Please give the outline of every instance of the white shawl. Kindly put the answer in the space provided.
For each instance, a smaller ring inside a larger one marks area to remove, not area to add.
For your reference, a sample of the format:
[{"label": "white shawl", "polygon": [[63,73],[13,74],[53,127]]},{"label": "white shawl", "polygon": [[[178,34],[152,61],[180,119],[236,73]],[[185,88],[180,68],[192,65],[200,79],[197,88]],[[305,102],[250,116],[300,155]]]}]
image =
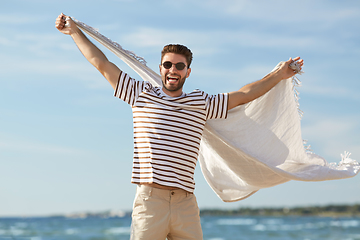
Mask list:
[{"label": "white shawl", "polygon": [[[237,201],[248,197],[260,189],[274,186],[291,180],[310,181],[321,181],[353,177],[359,172],[360,164],[356,161],[349,158],[350,154],[345,153],[342,157],[340,164],[330,164],[324,159],[308,150],[304,145],[301,134],[300,121],[297,93],[295,86],[299,83],[297,78],[292,78],[282,81],[266,94],[250,103],[239,106],[229,111],[227,119],[209,120],[206,124],[200,147],[199,159],[202,171],[208,183],[219,197],[225,202]],[[138,73],[143,80],[148,81],[157,86],[161,84],[161,77],[147,66],[145,60],[137,56],[132,52],[125,50],[117,43],[110,40],[91,27],[73,18],[77,26],[111,51]]]}]

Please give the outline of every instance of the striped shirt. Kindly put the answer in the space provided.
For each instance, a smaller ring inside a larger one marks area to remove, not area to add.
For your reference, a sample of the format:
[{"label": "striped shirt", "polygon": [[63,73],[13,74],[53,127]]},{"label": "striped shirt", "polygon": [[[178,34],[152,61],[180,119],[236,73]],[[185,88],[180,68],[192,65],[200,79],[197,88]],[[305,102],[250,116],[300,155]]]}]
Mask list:
[{"label": "striped shirt", "polygon": [[226,118],[227,114],[228,94],[209,95],[199,90],[195,90],[188,94],[183,93],[180,97],[170,97],[163,92],[161,87],[154,87],[151,83],[142,81],[137,81],[131,78],[125,73],[121,72],[118,82],[116,86],[114,95],[132,106],[133,115],[134,145],[133,167],[132,178],[131,182],[136,184],[149,183],[155,183],[160,185],[180,188],[189,192],[193,192],[195,187],[194,178],[194,172],[198,156],[200,143],[204,127],[207,119]]}]

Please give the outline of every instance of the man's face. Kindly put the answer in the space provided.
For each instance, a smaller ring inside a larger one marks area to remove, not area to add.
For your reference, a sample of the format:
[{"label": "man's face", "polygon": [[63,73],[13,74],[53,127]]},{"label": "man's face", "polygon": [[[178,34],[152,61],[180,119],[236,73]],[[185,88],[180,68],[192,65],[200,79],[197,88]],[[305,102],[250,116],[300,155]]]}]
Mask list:
[{"label": "man's face", "polygon": [[[160,72],[162,80],[163,87],[163,91],[168,95],[174,97],[180,96],[182,93],[183,84],[184,84],[187,77],[189,77],[191,70],[191,68],[187,68],[186,58],[182,55],[173,53],[169,53],[165,54],[162,60],[160,67]],[[183,63],[185,64],[185,68],[181,70],[178,70],[176,66],[174,65],[178,63]],[[171,62],[172,66],[168,69],[166,69],[163,65],[164,62]]]}]

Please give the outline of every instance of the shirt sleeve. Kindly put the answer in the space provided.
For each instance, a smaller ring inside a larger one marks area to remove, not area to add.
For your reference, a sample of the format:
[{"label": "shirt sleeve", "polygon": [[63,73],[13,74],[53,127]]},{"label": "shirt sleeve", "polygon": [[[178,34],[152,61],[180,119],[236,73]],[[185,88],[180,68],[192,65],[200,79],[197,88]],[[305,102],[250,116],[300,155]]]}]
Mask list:
[{"label": "shirt sleeve", "polygon": [[206,105],[207,119],[226,118],[227,118],[228,106],[228,93],[220,93],[222,94],[212,95],[207,95],[206,98]]},{"label": "shirt sleeve", "polygon": [[126,102],[127,103],[132,106],[134,105],[139,95],[143,90],[144,86],[144,82],[142,81],[138,81],[134,79],[130,78],[128,74],[124,72],[120,72],[119,78],[117,84],[115,88],[114,96],[119,98]]}]

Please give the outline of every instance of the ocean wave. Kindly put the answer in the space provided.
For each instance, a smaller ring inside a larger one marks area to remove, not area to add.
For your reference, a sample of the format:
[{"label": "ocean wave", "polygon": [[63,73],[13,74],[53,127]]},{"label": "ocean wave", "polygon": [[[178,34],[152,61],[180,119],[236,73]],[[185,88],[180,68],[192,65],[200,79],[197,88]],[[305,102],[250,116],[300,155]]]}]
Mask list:
[{"label": "ocean wave", "polygon": [[76,228],[69,228],[65,230],[65,233],[68,235],[75,235],[79,233],[79,230]]},{"label": "ocean wave", "polygon": [[332,221],[330,222],[330,226],[337,227],[349,228],[354,227],[358,227],[360,225],[360,221],[358,220],[342,220],[340,221]]},{"label": "ocean wave", "polygon": [[221,219],[217,220],[217,224],[220,225],[253,225],[257,223],[257,221],[256,219],[246,218],[234,218],[230,219]]},{"label": "ocean wave", "polygon": [[360,226],[360,221],[358,220],[338,220],[334,221],[331,221],[327,222],[323,221],[313,222],[309,222],[293,224],[283,224],[280,222],[276,224],[274,222],[271,224],[265,224],[270,222],[266,221],[260,221],[262,222],[255,225],[251,228],[251,229],[255,231],[289,231],[310,230],[314,230],[327,229],[331,227],[337,227],[346,229],[347,228],[356,228]]},{"label": "ocean wave", "polygon": [[108,235],[126,235],[130,234],[130,227],[113,227],[115,228],[110,228],[105,230],[105,234]]}]

